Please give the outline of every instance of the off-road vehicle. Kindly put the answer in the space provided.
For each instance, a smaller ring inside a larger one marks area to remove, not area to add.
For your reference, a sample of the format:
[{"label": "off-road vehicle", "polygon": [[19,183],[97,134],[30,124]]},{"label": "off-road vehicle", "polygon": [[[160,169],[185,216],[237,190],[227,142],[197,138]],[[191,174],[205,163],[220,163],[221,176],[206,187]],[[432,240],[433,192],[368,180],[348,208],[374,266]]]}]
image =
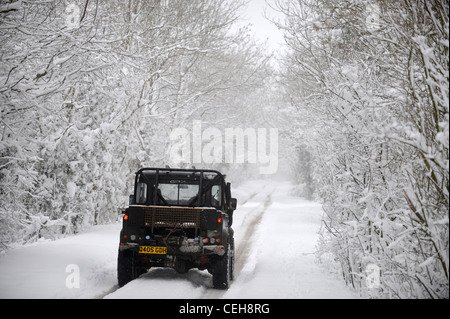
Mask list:
[{"label": "off-road vehicle", "polygon": [[123,211],[123,225],[120,235],[120,242],[118,256],[118,281],[120,287],[148,271],[152,267],[170,267],[183,274],[192,268],[209,271],[212,275],[213,287],[226,290],[233,279],[234,257],[234,242],[232,226],[233,212],[236,208],[236,199],[231,198],[230,183],[226,183],[224,176],[219,171],[211,170],[157,168],[142,168],[135,175],[134,195],[130,195],[130,206]]}]

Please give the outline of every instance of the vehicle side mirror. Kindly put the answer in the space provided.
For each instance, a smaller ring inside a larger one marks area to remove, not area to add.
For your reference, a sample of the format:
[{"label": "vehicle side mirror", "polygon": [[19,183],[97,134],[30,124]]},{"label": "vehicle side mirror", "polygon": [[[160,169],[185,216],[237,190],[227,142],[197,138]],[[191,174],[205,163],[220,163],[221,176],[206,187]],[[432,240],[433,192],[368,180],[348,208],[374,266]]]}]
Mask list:
[{"label": "vehicle side mirror", "polygon": [[235,198],[231,198],[230,205],[231,209],[234,210],[237,208],[237,199]]},{"label": "vehicle side mirror", "polygon": [[129,205],[133,205],[134,203],[134,194],[130,194],[132,195],[129,195]]}]

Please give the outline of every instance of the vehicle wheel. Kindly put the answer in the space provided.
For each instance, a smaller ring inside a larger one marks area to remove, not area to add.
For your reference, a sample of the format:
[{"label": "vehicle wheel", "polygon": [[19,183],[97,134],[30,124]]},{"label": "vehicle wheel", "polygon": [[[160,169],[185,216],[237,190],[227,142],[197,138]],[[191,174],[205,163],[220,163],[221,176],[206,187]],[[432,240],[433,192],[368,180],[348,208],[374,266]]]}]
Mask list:
[{"label": "vehicle wheel", "polygon": [[176,272],[180,274],[184,274],[188,272],[190,268],[188,266],[187,262],[184,260],[176,258],[174,265],[174,268]]},{"label": "vehicle wheel", "polygon": [[138,277],[137,272],[134,265],[134,252],[129,250],[121,251],[119,249],[118,258],[117,269],[118,281],[119,287],[122,287],[134,279]]},{"label": "vehicle wheel", "polygon": [[234,258],[234,251],[230,248],[233,246],[229,243],[226,250],[225,254],[218,259],[215,264],[213,270],[213,284],[214,288],[219,289],[228,289],[230,283],[233,278]]}]

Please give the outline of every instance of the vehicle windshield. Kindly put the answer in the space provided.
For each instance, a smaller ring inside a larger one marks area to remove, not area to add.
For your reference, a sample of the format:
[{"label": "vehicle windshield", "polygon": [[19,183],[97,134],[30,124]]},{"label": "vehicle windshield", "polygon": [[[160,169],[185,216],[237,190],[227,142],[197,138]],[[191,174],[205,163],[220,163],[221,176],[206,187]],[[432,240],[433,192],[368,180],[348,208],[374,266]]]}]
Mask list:
[{"label": "vehicle windshield", "polygon": [[159,189],[163,198],[166,200],[169,205],[187,205],[194,200],[197,195],[199,191],[199,185],[187,184],[175,183],[177,184],[164,184],[159,184]]},{"label": "vehicle windshield", "polygon": [[[223,191],[221,181],[217,175],[203,173],[203,179],[200,178],[200,174],[179,174],[166,175],[160,174],[157,179],[155,174],[147,174],[138,178],[136,190],[136,203],[144,205],[181,206],[187,206],[192,207],[196,206],[205,207],[212,207],[221,208],[223,203]],[[157,183],[157,189],[155,195],[155,186]],[[201,198],[198,197],[201,192]]]}]

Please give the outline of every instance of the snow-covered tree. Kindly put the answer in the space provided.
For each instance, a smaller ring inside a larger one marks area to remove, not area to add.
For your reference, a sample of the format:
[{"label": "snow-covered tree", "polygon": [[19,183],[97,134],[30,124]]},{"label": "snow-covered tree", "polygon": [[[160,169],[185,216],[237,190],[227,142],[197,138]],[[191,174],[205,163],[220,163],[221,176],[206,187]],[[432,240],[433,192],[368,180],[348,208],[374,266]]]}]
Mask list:
[{"label": "snow-covered tree", "polygon": [[[288,87],[287,96],[298,115],[295,125],[299,145],[305,144],[313,157],[315,186],[324,206],[321,253],[332,253],[341,266],[342,273],[347,282],[373,297],[424,298],[448,298],[448,191],[449,187],[448,146],[448,3],[441,1],[407,1],[403,2],[377,1],[319,1],[300,0],[292,2],[279,1],[278,6],[287,18],[281,25],[290,51],[285,60],[284,80]],[[367,269],[373,264],[381,269],[381,282],[377,289],[366,288]]]},{"label": "snow-covered tree", "polygon": [[[2,1],[0,5],[0,60],[0,240],[3,250],[15,244],[77,232],[89,225],[114,221],[117,217],[117,209],[127,203],[127,196],[131,191],[133,173],[142,166],[157,166],[167,164],[169,134],[174,128],[188,126],[194,119],[211,120],[221,113],[222,119],[235,117],[236,105],[230,105],[232,96],[254,88],[257,84],[256,76],[264,63],[263,54],[247,41],[245,32],[233,34],[230,29],[243,2],[238,0],[224,2],[212,0],[174,1],[151,0],[43,1]],[[250,111],[243,107],[240,111],[244,118]]]}]

